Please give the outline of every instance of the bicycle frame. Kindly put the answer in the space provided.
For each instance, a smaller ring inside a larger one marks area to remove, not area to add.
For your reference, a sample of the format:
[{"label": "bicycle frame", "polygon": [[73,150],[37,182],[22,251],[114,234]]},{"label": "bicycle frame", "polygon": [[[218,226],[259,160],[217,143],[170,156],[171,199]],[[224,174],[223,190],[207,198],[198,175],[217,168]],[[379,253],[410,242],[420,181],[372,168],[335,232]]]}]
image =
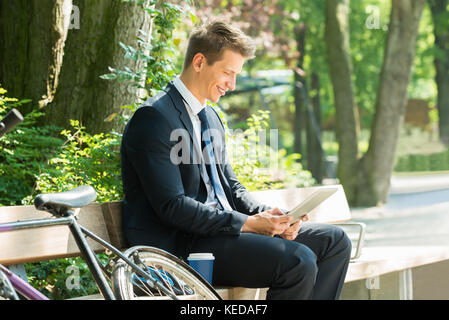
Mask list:
[{"label": "bicycle frame", "polygon": [[[113,246],[78,224],[75,212],[69,210],[66,217],[60,217],[51,219],[40,219],[20,221],[10,223],[0,224],[0,233],[26,229],[31,229],[59,225],[67,225],[72,233],[83,258],[86,262],[101,293],[106,300],[115,300],[115,296],[104,275],[95,254],[87,242],[86,236],[92,239],[121,258],[134,269],[136,273],[148,280],[150,283],[174,299],[178,298],[170,292],[164,287],[162,287],[146,272],[122,254],[118,249]],[[26,282],[4,267],[0,264],[0,270],[4,272],[9,279],[13,287],[17,291],[27,299],[32,300],[47,300],[49,299]]]}]

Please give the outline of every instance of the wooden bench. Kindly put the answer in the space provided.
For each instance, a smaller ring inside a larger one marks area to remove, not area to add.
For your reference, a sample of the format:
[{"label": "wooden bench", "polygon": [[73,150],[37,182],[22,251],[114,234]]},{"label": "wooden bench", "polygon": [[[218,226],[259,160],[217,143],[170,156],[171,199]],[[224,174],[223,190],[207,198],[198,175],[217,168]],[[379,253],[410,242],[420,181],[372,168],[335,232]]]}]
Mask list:
[{"label": "wooden bench", "polygon": [[[319,207],[310,213],[310,222],[337,223],[343,226],[355,227],[359,229],[354,256],[361,256],[350,264],[346,282],[352,282],[363,279],[370,279],[387,273],[405,270],[426,264],[449,259],[445,251],[436,251],[427,254],[408,252],[403,260],[393,253],[386,254],[381,250],[374,252],[369,248],[364,248],[362,254],[361,249],[363,242],[363,224],[352,223],[350,212],[343,189],[339,186],[340,190],[327,200]],[[9,265],[17,270],[24,263],[79,256],[80,252],[74,240],[67,227],[63,226],[55,226],[38,229],[0,233],[0,264]],[[121,202],[112,202],[102,204],[94,203],[82,209],[79,214],[79,223],[105,240],[122,249],[126,247],[121,229]],[[272,206],[276,206],[285,209],[290,209],[313,192],[319,187],[263,191],[252,192],[252,195],[262,202]],[[32,206],[18,206],[16,207],[0,207],[0,223],[4,223],[22,220],[48,218],[49,214],[37,210]],[[264,299],[267,288],[252,289],[244,288],[217,288],[223,299]],[[99,253],[103,248],[90,240],[87,241]],[[407,270],[402,286],[410,286],[410,281],[407,282]],[[100,295],[88,298],[101,298]],[[405,296],[411,297],[406,291]]]}]

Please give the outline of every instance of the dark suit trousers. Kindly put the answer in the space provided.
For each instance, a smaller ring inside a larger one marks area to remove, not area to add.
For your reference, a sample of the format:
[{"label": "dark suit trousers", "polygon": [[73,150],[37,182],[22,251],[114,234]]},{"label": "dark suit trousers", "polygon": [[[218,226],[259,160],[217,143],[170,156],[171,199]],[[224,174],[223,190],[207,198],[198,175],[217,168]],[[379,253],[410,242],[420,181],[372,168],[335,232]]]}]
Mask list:
[{"label": "dark suit trousers", "polygon": [[238,286],[252,288],[270,287],[267,293],[267,299],[322,299],[331,300],[339,298],[347,270],[351,252],[351,243],[346,234],[342,229],[329,224],[303,223],[298,236],[293,242],[279,237],[272,237],[249,233],[242,233],[238,236],[220,236],[199,238],[193,244],[190,252],[210,252],[214,254],[215,258],[213,278],[213,284],[217,286]]}]

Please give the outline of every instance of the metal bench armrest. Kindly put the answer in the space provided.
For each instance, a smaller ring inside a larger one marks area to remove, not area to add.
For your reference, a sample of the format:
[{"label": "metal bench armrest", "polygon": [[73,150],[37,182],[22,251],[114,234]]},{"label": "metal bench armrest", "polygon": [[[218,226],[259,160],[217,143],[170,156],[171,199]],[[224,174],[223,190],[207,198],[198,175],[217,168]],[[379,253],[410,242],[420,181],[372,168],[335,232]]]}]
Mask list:
[{"label": "metal bench armrest", "polygon": [[357,242],[357,244],[354,256],[351,257],[351,260],[355,260],[359,258],[361,254],[364,242],[366,225],[364,224],[366,223],[356,222],[343,222],[339,223],[332,223],[333,225],[342,226],[354,226],[359,227],[359,234]]}]

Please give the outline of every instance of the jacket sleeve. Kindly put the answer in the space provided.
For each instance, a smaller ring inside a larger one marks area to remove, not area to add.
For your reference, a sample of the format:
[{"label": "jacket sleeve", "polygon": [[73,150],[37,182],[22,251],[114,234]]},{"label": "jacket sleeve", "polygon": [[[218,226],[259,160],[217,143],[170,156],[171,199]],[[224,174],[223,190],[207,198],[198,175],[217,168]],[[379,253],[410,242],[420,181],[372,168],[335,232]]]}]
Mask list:
[{"label": "jacket sleeve", "polygon": [[232,235],[238,235],[248,216],[236,211],[224,211],[208,206],[185,195],[183,184],[178,164],[171,159],[171,153],[177,141],[170,141],[170,134],[174,128],[170,127],[168,120],[154,107],[142,107],[136,111],[130,122],[123,140],[124,149],[138,176],[146,197],[161,221],[165,224],[192,234],[205,235],[215,235],[219,234]]}]

